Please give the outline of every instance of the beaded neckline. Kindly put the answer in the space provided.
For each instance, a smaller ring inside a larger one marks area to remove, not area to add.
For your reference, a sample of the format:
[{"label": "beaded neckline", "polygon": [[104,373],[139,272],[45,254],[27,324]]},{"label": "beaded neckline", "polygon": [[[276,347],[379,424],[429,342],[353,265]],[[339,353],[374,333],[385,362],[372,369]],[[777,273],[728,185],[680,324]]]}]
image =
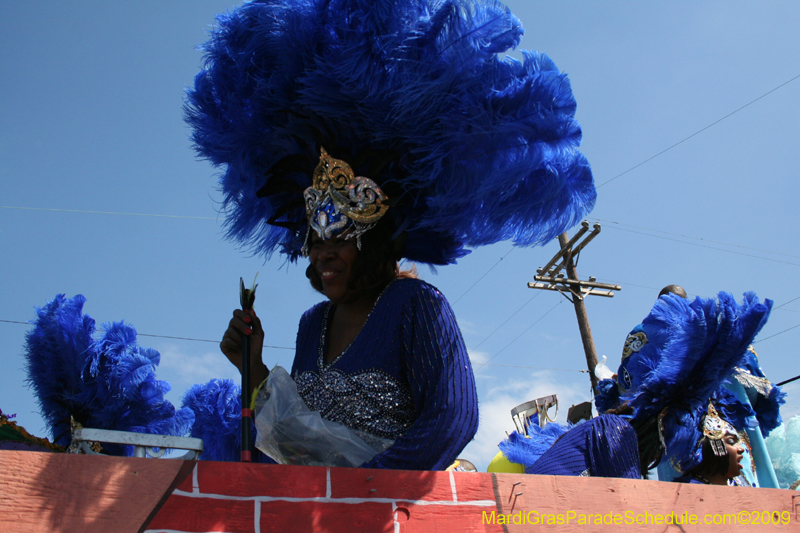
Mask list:
[{"label": "beaded neckline", "polygon": [[339,361],[356,341],[360,337],[361,333],[369,322],[370,317],[377,307],[379,302],[388,289],[398,278],[396,278],[387,284],[378,296],[372,309],[368,315],[366,321],[357,335],[333,361],[329,364],[325,364],[325,357],[326,335],[328,328],[328,320],[330,310],[334,302],[328,301],[325,307],[322,323],[319,343],[318,348],[318,356],[317,365],[320,371],[326,371]]}]

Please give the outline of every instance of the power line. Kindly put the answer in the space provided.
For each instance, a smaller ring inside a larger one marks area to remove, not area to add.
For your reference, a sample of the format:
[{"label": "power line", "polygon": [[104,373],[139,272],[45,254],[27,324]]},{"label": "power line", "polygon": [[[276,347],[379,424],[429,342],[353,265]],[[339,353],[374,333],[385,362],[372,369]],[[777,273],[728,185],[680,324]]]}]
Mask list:
[{"label": "power line", "polygon": [[[668,232],[660,230],[627,224],[614,221],[610,221],[593,218],[588,219],[607,224],[613,224],[642,230],[651,231],[684,238],[710,242],[715,244],[719,244],[734,247],[788,257],[800,259],[800,256],[776,252],[760,249],[748,247],[740,245],[707,239],[703,237],[698,237]],[[613,229],[623,229],[621,228],[612,228]]]},{"label": "power line", "polygon": [[[728,114],[636,165],[597,186],[599,188],[611,182],[679,145],[735,114],[793,81],[800,78],[799,74],[765,93]],[[199,219],[206,220],[219,220],[215,217],[207,217],[172,215],[136,213],[62,209],[6,206],[0,206],[0,208],[13,209],[48,211],[103,214],[173,218]],[[459,301],[509,254],[513,248],[503,256],[472,285],[453,302],[453,306]],[[795,263],[781,261],[748,254],[739,254],[796,266],[800,266]],[[746,247],[715,241],[710,242],[751,249]],[[707,248],[734,253],[734,251],[706,246]],[[793,255],[775,253],[778,255],[787,255],[791,257],[798,257]],[[658,238],[664,238],[654,235],[649,235]],[[686,236],[680,235],[686,238],[692,238]],[[662,231],[658,230],[648,230],[652,231]]]},{"label": "power line", "polygon": [[[511,365],[489,364],[488,363],[481,366],[501,367],[525,369],[540,370],[562,371],[566,372],[587,373],[590,372],[585,369],[581,370],[557,368],[541,367],[522,366],[516,365]],[[475,363],[477,365],[481,363]]]},{"label": "power line", "polygon": [[[486,341],[490,338],[532,301],[542,293],[537,291],[536,293],[486,337],[475,346],[468,351],[468,355],[473,353]],[[137,332],[137,336],[201,342],[218,343],[218,340],[203,339],[142,333]],[[612,283],[623,284],[627,286],[635,286],[654,290],[658,290],[657,288],[618,281],[610,280],[604,280]],[[754,342],[754,344],[771,338],[794,329],[800,326],[800,324]],[[261,345],[265,348],[288,350],[293,350],[296,348],[270,345]],[[29,322],[6,320],[0,319],[0,322],[24,325],[33,325]],[[795,301],[800,299],[800,295],[778,306],[773,307],[773,309],[778,309]],[[510,365],[490,365],[488,363],[477,363],[483,366],[498,366],[502,367]],[[518,367],[521,368],[538,369],[541,367]],[[531,327],[537,323],[535,322],[520,335],[524,334]],[[519,338],[519,336],[502,350],[504,350]],[[491,269],[488,270],[478,281],[484,277]],[[508,255],[510,251],[500,259],[501,260]],[[540,321],[547,313],[539,319]],[[102,331],[102,327],[97,329]]]},{"label": "power line", "polygon": [[[800,77],[797,75],[719,119],[634,166],[597,186],[598,189],[663,154],[742,110]],[[218,217],[207,217],[155,214],[64,209],[9,206],[0,206],[0,208],[7,209],[29,210],[97,214],[140,216],[210,220],[218,220]],[[796,266],[800,264],[783,261],[694,243],[618,228],[626,231],[707,248]],[[514,249],[513,247],[503,256],[454,301],[453,306],[459,301],[497,266]],[[219,342],[215,340],[200,339],[139,333],[140,336],[202,342]],[[505,347],[494,355],[492,359],[497,356],[559,305],[562,301],[557,304],[513,340]],[[501,328],[534,298],[529,300],[472,350],[476,349]],[[763,341],[796,328],[798,325],[758,341]],[[729,246],[751,249],[743,246],[715,241],[708,241]],[[292,350],[295,348],[265,345],[266,348]],[[28,324],[23,322],[0,320],[0,322]],[[488,361],[480,366],[502,366],[500,365],[488,365]],[[775,253],[782,256],[797,257],[792,255]],[[774,253],[763,250],[752,249],[768,253]],[[693,238],[683,235],[677,235],[684,238]],[[669,234],[658,230],[648,230]],[[785,305],[796,299],[781,305]]]},{"label": "power line", "polygon": [[152,217],[167,218],[196,219],[205,220],[218,220],[217,217],[185,216],[181,215],[154,214],[142,213],[118,212],[84,210],[48,208],[29,207],[8,206],[0,206],[3,209],[29,210],[79,213],[117,215]]},{"label": "power line", "polygon": [[[703,238],[704,237],[695,237],[679,234],[611,221],[592,218],[590,219],[609,224],[614,224],[618,226],[625,226],[644,230],[657,232],[689,239],[694,239],[746,249],[790,257],[800,257],[796,256],[747,247]],[[654,235],[614,226],[606,226],[612,228],[648,236],[711,249],[771,261],[787,264],[795,266],[800,266],[800,264],[770,258],[701,244],[683,241],[676,239]],[[482,275],[463,293],[453,302],[453,306],[459,301],[473,288],[493,270],[497,265],[516,248],[513,247],[504,255]],[[470,351],[470,353],[475,350],[502,327],[524,307],[532,300],[528,300],[523,306],[514,313]],[[660,290],[657,288],[627,283],[623,283],[626,285],[640,287],[655,290]],[[776,309],[795,300],[791,300],[775,308]]]},{"label": "power line", "polygon": [[779,306],[773,307],[773,309],[777,309],[782,307],[799,299],[800,299],[800,296],[798,296],[784,303]]},{"label": "power line", "polygon": [[[162,338],[183,340],[203,342],[208,342],[212,343],[219,344],[220,340],[214,340],[200,339],[180,337],[149,334],[137,333],[138,336]],[[294,351],[296,349],[292,347],[287,347],[267,345],[262,345],[262,347],[275,349],[290,350]]]},{"label": "power line", "polygon": [[[563,302],[561,299],[559,302],[516,337],[509,344],[493,355],[486,363],[474,363],[479,366],[503,367],[542,370],[568,371],[575,372],[589,372],[586,370],[578,370],[538,367],[510,365],[489,364],[489,362],[500,354]],[[137,332],[137,336],[203,342],[218,344],[219,340],[214,340],[172,336],[141,333]],[[538,292],[491,333],[472,349],[468,351],[468,355],[472,354],[482,344],[487,340],[512,318],[517,314],[542,292]],[[800,324],[794,326],[765,338],[754,341],[753,345],[800,327]],[[29,322],[6,320],[0,318],[0,322],[5,323],[17,324],[29,326],[34,325]],[[265,348],[288,350],[295,350],[295,348],[269,345],[261,345]],[[775,308],[776,309],[794,301],[800,298],[796,297]],[[101,327],[97,331],[103,331]]]},{"label": "power line", "polygon": [[453,302],[453,306],[459,301],[479,282],[487,275],[498,265],[499,265],[501,261],[511,253],[515,249],[512,245],[512,248],[504,255],[477,280],[463,293]]},{"label": "power line", "polygon": [[472,353],[481,345],[493,335],[525,307],[534,299],[543,293],[541,291],[535,293],[531,298],[518,309],[485,338],[468,352],[470,354]]},{"label": "power line", "polygon": [[776,384],[777,386],[781,386],[792,382],[797,380],[800,379],[800,375],[795,377]]},{"label": "power line", "polygon": [[800,263],[796,263],[750,254],[702,244],[683,241],[678,239],[645,233],[635,230],[616,227],[615,229],[666,240],[677,242],[694,246],[706,248],[719,251],[723,251],[729,253],[749,257],[795,266],[800,266]]},{"label": "power line", "polygon": [[[68,209],[46,208],[11,206],[0,206],[3,209],[9,209],[43,211],[117,215],[152,217],[207,220],[218,220],[218,217],[207,217],[161,214],[135,213]],[[695,237],[648,228],[611,221],[606,221],[601,219],[589,218],[607,224],[612,224],[672,235],[690,239],[694,239],[772,254],[795,258],[800,258],[794,255],[768,251],[699,237]],[[612,228],[639,234],[716,250],[796,266],[800,266],[800,264],[749,254],[708,246],[683,241],[635,231],[619,227],[607,226]],[[481,276],[463,293],[454,301],[452,305],[457,303],[504,259],[516,248],[512,248]]]},{"label": "power line", "polygon": [[662,290],[659,288],[626,282],[624,282],[607,278],[597,278],[597,280],[602,282],[607,283],[618,285],[623,285],[626,287],[635,287],[648,289],[649,290],[658,291]]},{"label": "power line", "polygon": [[[192,338],[173,336],[151,334],[141,333],[137,332],[137,336],[146,337],[162,338],[200,342],[206,342],[219,344],[220,340],[215,340]],[[0,322],[18,324],[31,326],[33,324],[29,322],[13,321],[0,319]],[[267,348],[289,350],[295,350],[295,348],[269,345],[262,345],[262,347]],[[98,331],[105,331],[101,328],[97,328]]]},{"label": "power line", "polygon": [[564,301],[563,299],[560,299],[559,302],[533,323],[503,348],[492,356],[486,363],[478,364],[481,366],[488,366],[489,361],[493,360],[496,357],[515,342],[523,335],[544,318]]},{"label": "power line", "polygon": [[753,344],[759,343],[763,341],[767,340],[781,334],[792,330],[796,328],[800,327],[800,324],[794,326],[765,338],[754,341]]},{"label": "power line", "polygon": [[[581,370],[554,368],[511,365],[504,365],[483,363],[482,366],[501,367],[540,370],[547,370],[584,373],[589,372],[586,370]],[[183,340],[202,342],[220,343],[216,340],[201,339],[181,337],[147,334],[137,332],[137,336],[141,336],[163,338]],[[4,320],[0,320],[0,322],[27,325],[29,326],[33,324],[27,322]],[[263,347],[268,348],[290,350],[294,350],[295,348],[277,346],[263,345]],[[100,327],[98,330],[102,330]]]},{"label": "power line", "polygon": [[800,77],[800,74],[785,82],[758,97],[730,113],[701,129],[663,150],[634,166],[597,186],[599,188],[609,183],[626,174],[650,161],[681,144],[740,111]]}]

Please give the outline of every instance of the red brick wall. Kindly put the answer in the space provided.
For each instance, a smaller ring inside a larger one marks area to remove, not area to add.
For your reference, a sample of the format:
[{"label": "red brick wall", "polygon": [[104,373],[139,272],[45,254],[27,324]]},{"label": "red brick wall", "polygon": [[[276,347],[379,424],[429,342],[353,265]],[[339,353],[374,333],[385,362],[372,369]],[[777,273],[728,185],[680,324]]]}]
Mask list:
[{"label": "red brick wall", "polygon": [[[270,532],[448,532],[452,533],[541,531],[548,533],[601,531],[687,533],[705,531],[718,533],[800,531],[800,491],[686,485],[639,480],[474,473],[418,472],[205,462],[73,455],[0,450],[0,532],[29,533],[56,531],[91,533],[120,533],[146,531],[153,533]],[[729,518],[741,515],[778,520],[777,526],[749,523],[658,525],[652,523],[606,524],[602,521],[622,517],[627,513],[634,517],[681,516]],[[565,522],[541,525],[530,521],[543,518]],[[580,524],[579,518],[590,518],[595,522]]]},{"label": "red brick wall", "polygon": [[485,528],[481,521],[481,511],[496,511],[497,507],[490,475],[440,472],[420,472],[269,465],[254,465],[208,462],[200,462],[194,472],[173,494],[148,527],[147,532],[234,532],[251,533],[273,531],[326,531],[334,533],[369,532],[502,531],[502,526]]},{"label": "red brick wall", "polygon": [[[181,533],[240,532],[245,533],[326,531],[331,533],[370,532],[405,533],[467,532],[564,531],[714,531],[719,532],[800,531],[800,493],[782,490],[700,486],[637,480],[449,472],[419,472],[229,463],[199,462],[194,472],[175,491],[145,531],[152,533]],[[731,523],[724,525],[702,524],[703,516],[731,516],[741,512],[772,518],[778,525]],[[680,521],[693,514],[699,523],[676,526],[653,525],[656,515],[671,515]],[[602,523],[616,517],[624,519],[626,515],[650,523]],[[544,516],[563,523],[536,524]],[[580,516],[590,523],[579,523]]]}]

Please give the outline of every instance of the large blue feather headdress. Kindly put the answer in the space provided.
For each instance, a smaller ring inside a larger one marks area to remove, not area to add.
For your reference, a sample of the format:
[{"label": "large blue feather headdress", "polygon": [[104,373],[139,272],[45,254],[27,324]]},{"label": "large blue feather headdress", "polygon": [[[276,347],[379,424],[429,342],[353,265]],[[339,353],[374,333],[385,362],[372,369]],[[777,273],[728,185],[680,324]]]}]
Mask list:
[{"label": "large blue feather headdress", "polygon": [[730,395],[719,390],[736,367],[744,364],[747,348],[766,322],[773,303],[769,299],[761,303],[753,292],[746,293],[741,304],[737,304],[732,295],[720,292],[717,300],[698,298],[691,302],[671,293],[660,297],[647,317],[631,332],[626,341],[616,383],[607,379],[598,403],[606,409],[626,401],[633,409],[632,421],[658,418],[667,457],[677,470],[685,472],[702,461],[701,440],[703,436],[702,421],[707,412],[710,400],[716,400],[725,416],[734,417],[733,423],[743,421],[751,411],[731,405]]},{"label": "large blue feather headdress", "polygon": [[185,111],[197,152],[224,170],[220,182],[228,236],[254,252],[269,257],[276,249],[296,260],[308,231],[303,195],[323,149],[351,166],[356,175],[369,177],[385,194],[401,257],[430,264],[449,264],[469,252],[465,249],[509,239],[520,245],[543,244],[576,223],[593,207],[596,195],[589,165],[578,149],[582,134],[574,115],[576,106],[568,80],[545,54],[523,51],[523,62],[497,56],[518,44],[523,31],[519,22],[504,5],[492,0],[255,0],[219,17],[205,49],[205,65],[187,95]]}]

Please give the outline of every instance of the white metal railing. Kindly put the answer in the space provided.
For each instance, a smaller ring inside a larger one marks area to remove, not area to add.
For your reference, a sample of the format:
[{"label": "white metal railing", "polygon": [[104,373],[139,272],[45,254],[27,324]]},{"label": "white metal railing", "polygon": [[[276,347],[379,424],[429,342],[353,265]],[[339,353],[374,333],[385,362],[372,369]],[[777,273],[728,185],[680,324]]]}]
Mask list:
[{"label": "white metal railing", "polygon": [[73,453],[81,453],[95,455],[99,453],[91,449],[91,443],[96,442],[134,446],[134,457],[148,457],[158,458],[162,457],[167,449],[187,450],[186,454],[175,458],[190,460],[198,458],[202,452],[203,447],[201,439],[195,438],[170,436],[110,430],[83,428],[75,428],[72,433],[72,443],[69,450]]}]

